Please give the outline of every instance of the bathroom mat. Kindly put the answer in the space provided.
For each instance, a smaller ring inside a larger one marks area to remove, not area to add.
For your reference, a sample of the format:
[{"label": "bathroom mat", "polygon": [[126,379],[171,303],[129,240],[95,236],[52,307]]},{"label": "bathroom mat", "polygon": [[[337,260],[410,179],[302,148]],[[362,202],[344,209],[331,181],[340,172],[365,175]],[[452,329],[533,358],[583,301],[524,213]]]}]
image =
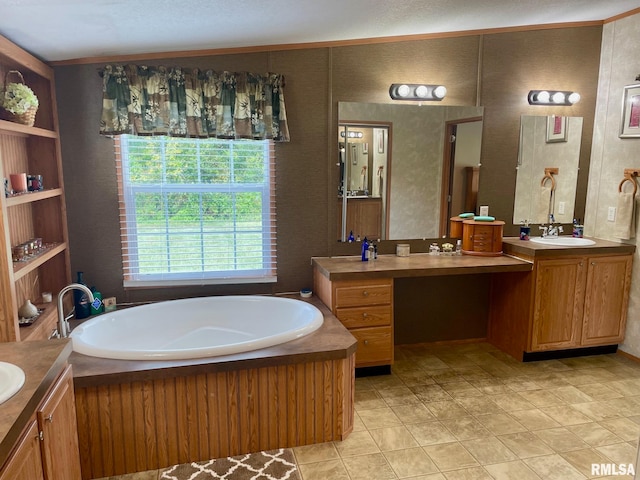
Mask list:
[{"label": "bathroom mat", "polygon": [[235,480],[301,480],[293,453],[290,449],[279,449],[205,461],[176,465],[163,470],[159,478],[163,480],[207,480],[212,479]]}]

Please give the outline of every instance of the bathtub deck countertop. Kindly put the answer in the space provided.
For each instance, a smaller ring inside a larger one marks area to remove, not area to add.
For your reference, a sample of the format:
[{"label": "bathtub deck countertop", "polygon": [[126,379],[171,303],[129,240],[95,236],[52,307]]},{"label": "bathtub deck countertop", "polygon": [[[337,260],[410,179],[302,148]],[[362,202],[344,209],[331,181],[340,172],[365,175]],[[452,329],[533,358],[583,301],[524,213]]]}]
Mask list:
[{"label": "bathtub deck countertop", "polygon": [[296,299],[310,303],[318,308],[324,314],[324,323],[318,330],[301,338],[270,347],[236,354],[212,357],[180,360],[117,360],[92,357],[73,352],[68,361],[73,365],[74,385],[79,388],[134,381],[142,381],[172,376],[237,370],[347,358],[355,352],[357,345],[356,339],[351,334],[315,295],[307,300],[295,295],[282,295],[282,297]]},{"label": "bathtub deck countertop", "polygon": [[3,465],[27,423],[38,407],[47,392],[64,368],[71,350],[72,344],[68,339],[37,341],[0,343],[0,360],[17,365],[25,372],[25,382],[22,388],[12,397],[0,405],[0,466]]},{"label": "bathtub deck countertop", "polygon": [[312,261],[315,268],[331,281],[340,280],[375,278],[389,278],[434,276],[531,271],[533,267],[531,262],[507,255],[495,256],[496,257],[470,255],[448,256],[442,255],[434,256],[427,253],[414,253],[407,257],[399,257],[395,255],[381,255],[374,261],[362,262],[360,256],[328,257],[313,257]]}]

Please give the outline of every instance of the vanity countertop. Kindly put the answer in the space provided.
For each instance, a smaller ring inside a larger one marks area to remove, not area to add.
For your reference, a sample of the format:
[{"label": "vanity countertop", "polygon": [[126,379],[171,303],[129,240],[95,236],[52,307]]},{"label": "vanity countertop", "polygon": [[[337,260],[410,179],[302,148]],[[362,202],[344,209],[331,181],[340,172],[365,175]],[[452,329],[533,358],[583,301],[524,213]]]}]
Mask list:
[{"label": "vanity countertop", "polygon": [[596,243],[592,245],[580,246],[566,246],[548,245],[537,243],[530,241],[523,241],[516,237],[507,237],[503,239],[503,250],[505,254],[517,256],[522,256],[526,258],[543,258],[565,256],[601,255],[612,254],[610,255],[631,254],[635,253],[635,245],[621,243],[593,238],[588,238]]},{"label": "vanity countertop", "polygon": [[35,412],[47,392],[64,368],[72,349],[71,341],[67,339],[0,343],[0,360],[17,365],[25,372],[25,382],[22,388],[12,397],[0,405],[0,466],[6,461],[13,447],[30,418]]},{"label": "vanity countertop", "polygon": [[415,253],[405,257],[401,257],[394,255],[381,255],[374,261],[362,262],[360,256],[328,257],[312,257],[312,264],[319,272],[330,280],[343,280],[373,278],[388,278],[454,275],[530,271],[534,268],[530,262],[507,255],[491,257],[466,255],[452,256],[439,255],[435,256],[427,253]]}]

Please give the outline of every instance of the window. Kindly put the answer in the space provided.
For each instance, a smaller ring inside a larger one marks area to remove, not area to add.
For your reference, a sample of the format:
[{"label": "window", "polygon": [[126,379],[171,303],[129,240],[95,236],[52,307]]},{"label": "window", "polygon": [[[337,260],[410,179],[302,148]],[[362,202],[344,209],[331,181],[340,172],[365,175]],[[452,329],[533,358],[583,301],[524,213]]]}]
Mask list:
[{"label": "window", "polygon": [[245,141],[121,135],[115,138],[116,160],[120,191],[120,213],[125,287],[163,286],[225,283],[276,282],[274,171],[273,141]]}]

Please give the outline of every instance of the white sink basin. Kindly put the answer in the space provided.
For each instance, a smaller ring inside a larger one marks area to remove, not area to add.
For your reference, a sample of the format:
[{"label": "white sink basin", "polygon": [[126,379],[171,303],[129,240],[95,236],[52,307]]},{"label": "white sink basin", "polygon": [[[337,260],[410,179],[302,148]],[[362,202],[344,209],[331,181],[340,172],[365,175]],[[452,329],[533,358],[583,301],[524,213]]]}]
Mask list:
[{"label": "white sink basin", "polygon": [[5,362],[0,362],[0,404],[5,402],[20,390],[24,384],[25,380],[25,373],[21,368],[13,364]]},{"label": "white sink basin", "polygon": [[561,236],[557,237],[531,237],[530,241],[537,243],[556,246],[583,246],[594,245],[595,241],[589,239],[567,236]]}]

